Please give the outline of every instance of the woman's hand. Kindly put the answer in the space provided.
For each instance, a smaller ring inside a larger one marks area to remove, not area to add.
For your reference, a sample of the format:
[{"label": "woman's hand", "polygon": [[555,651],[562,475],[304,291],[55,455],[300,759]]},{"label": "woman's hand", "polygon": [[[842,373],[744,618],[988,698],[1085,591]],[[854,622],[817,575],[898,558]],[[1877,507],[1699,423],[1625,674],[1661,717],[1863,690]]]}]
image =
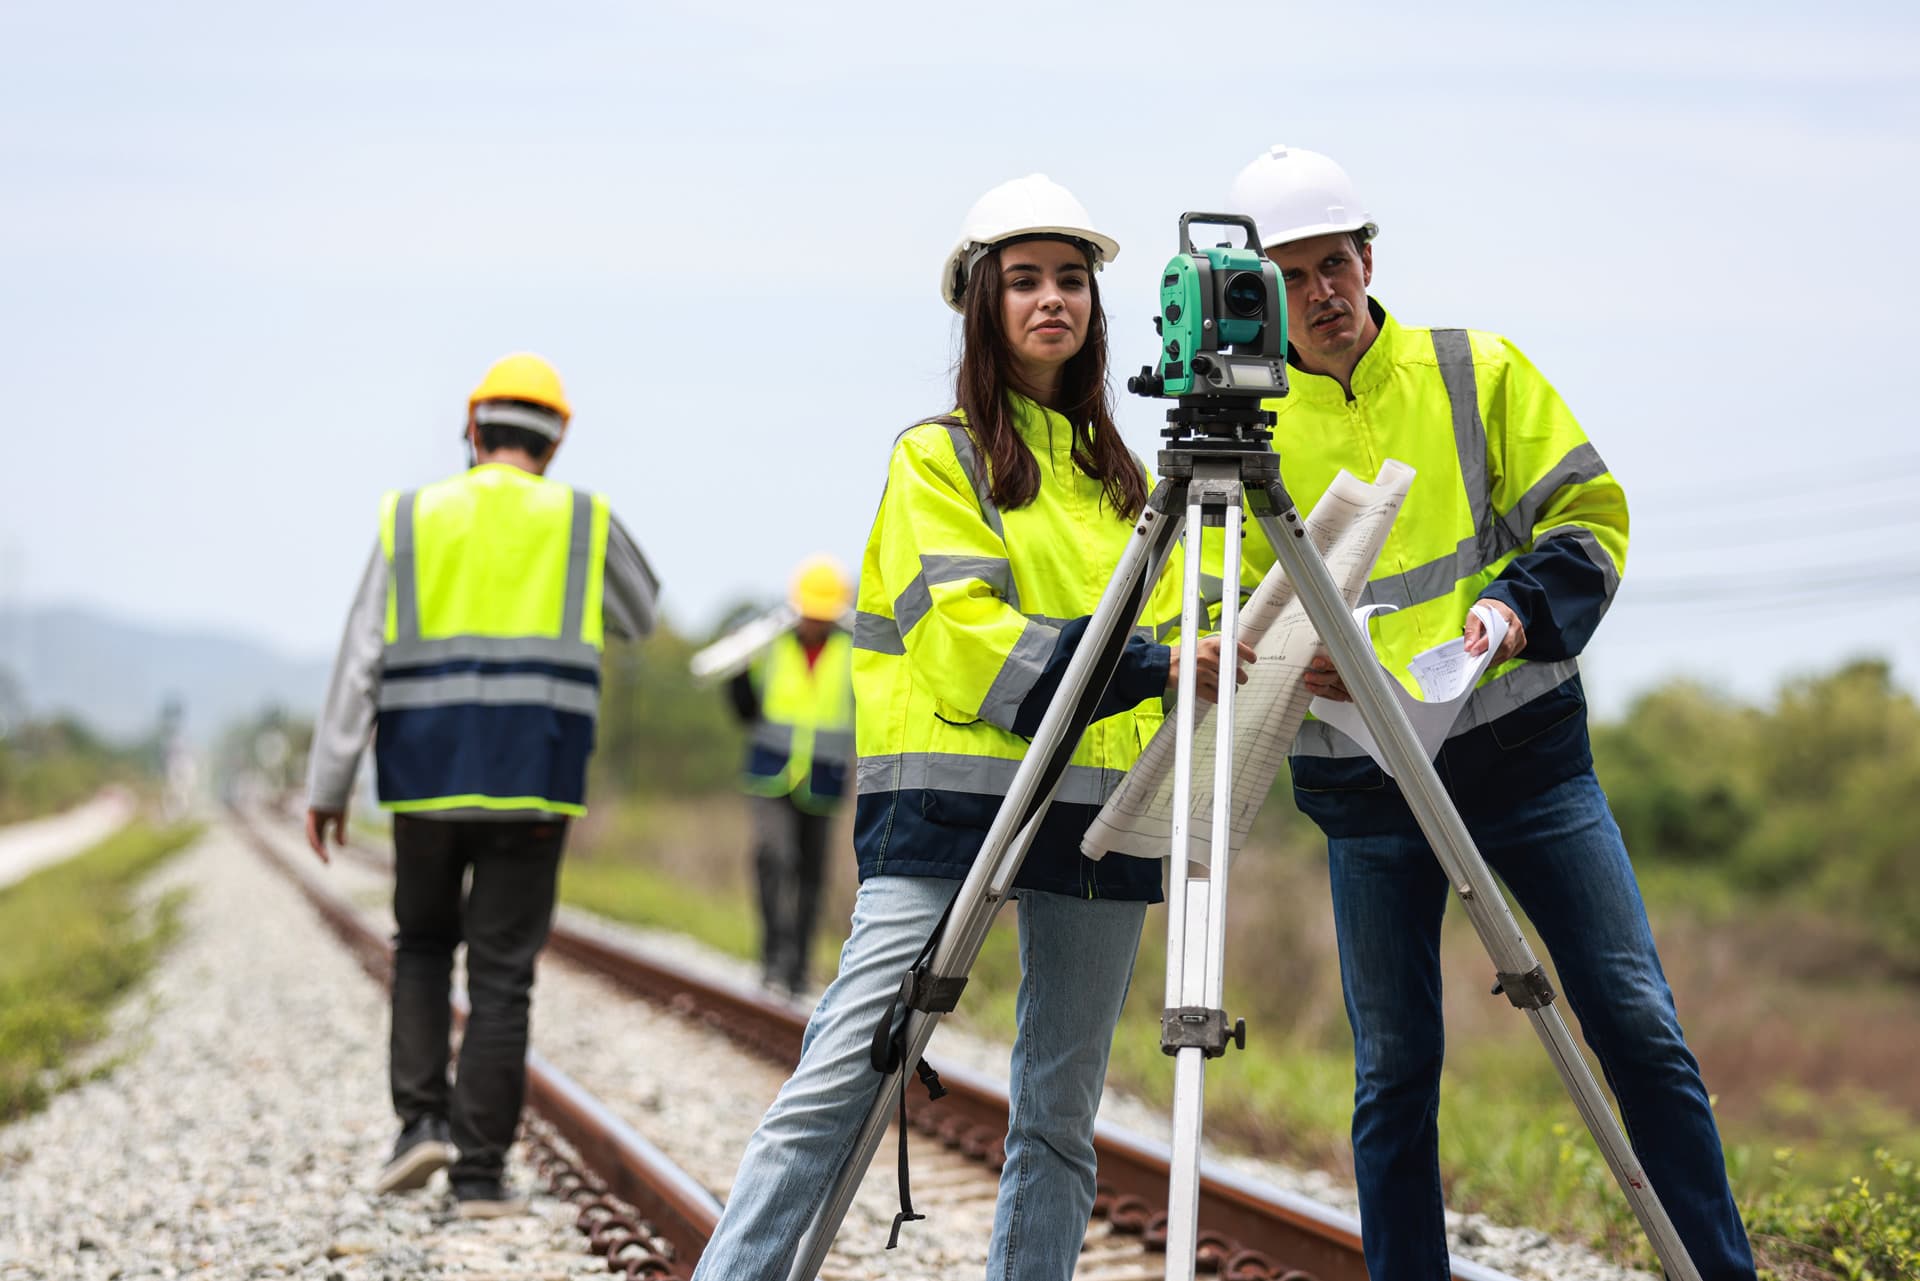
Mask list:
[{"label": "woman's hand", "polygon": [[[1200,638],[1197,645],[1195,676],[1197,697],[1205,704],[1218,701],[1220,638],[1217,634]],[[1243,642],[1236,642],[1240,661],[1236,666],[1236,684],[1245,684],[1248,678],[1244,668],[1257,660],[1254,649]],[[1171,658],[1167,688],[1169,693],[1178,692],[1182,648],[1176,645],[1171,647]]]}]

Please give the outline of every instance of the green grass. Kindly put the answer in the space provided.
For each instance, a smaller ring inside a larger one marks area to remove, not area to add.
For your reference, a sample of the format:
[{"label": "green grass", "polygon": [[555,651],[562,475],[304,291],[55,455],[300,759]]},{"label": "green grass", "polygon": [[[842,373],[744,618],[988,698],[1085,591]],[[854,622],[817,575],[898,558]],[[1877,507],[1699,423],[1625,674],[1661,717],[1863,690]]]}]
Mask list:
[{"label": "green grass", "polygon": [[42,870],[0,892],[0,1054],[0,1123],[42,1107],[50,1094],[72,1082],[64,1065],[74,1052],[99,1036],[113,1002],[138,982],[176,930],[179,896],[165,897],[150,915],[142,915],[133,899],[139,880],[199,834],[195,824],[159,828],[138,821],[79,856]]}]

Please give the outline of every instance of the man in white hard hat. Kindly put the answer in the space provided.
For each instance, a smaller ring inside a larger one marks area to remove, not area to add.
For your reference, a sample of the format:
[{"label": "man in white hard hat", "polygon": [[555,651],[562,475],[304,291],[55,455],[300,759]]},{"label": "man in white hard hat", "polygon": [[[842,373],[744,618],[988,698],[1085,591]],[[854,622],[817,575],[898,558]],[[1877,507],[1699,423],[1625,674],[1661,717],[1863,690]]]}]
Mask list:
[{"label": "man in white hard hat", "polygon": [[[1482,853],[1542,934],[1567,997],[1613,1088],[1637,1153],[1703,1279],[1753,1278],[1752,1255],[1726,1178],[1721,1143],[1697,1064],[1684,1041],[1627,853],[1593,772],[1577,658],[1612,600],[1624,568],[1629,523],[1623,492],[1557,393],[1510,341],[1478,330],[1402,328],[1370,294],[1377,228],[1343,168],[1322,154],[1277,145],[1248,164],[1234,181],[1229,209],[1252,216],[1287,289],[1290,393],[1266,405],[1278,415],[1273,441],[1290,495],[1308,511],[1341,468],[1370,477],[1389,456],[1418,469],[1410,494],[1388,537],[1362,602],[1396,607],[1373,617],[1376,650],[1389,670],[1402,670],[1417,652],[1465,634],[1470,655],[1487,651],[1489,630],[1469,610],[1483,604],[1507,623],[1497,653],[1438,756],[1437,768]],[[1344,994],[1356,1048],[1355,1165],[1369,1274],[1394,1281],[1449,1277],[1435,1125],[1443,1048],[1438,937],[1450,885],[1392,778],[1355,742],[1320,720],[1307,722],[1290,757],[1296,802],[1326,833]],[[1306,682],[1317,696],[1346,699],[1339,676],[1323,658]],[[1247,544],[1249,582],[1269,567],[1273,553],[1257,538]]]}]

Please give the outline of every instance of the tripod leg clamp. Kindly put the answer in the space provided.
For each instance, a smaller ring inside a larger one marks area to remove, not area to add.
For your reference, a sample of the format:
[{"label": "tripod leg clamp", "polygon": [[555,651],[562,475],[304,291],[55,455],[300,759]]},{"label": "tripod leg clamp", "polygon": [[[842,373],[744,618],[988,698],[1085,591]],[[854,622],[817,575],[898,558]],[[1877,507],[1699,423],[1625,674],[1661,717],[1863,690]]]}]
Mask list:
[{"label": "tripod leg clamp", "polygon": [[1522,1009],[1538,1009],[1552,1003],[1556,997],[1556,993],[1542,966],[1537,964],[1530,970],[1521,974],[1499,973],[1491,994],[1505,994],[1513,1006]]},{"label": "tripod leg clamp", "polygon": [[939,978],[917,968],[908,972],[903,981],[900,993],[900,1002],[905,1008],[945,1014],[954,1011],[968,981],[967,976]]},{"label": "tripod leg clamp", "polygon": [[1163,1012],[1162,1029],[1162,1049],[1164,1054],[1175,1057],[1181,1049],[1200,1048],[1208,1059],[1222,1056],[1230,1043],[1245,1050],[1245,1019],[1235,1019],[1229,1032],[1227,1016],[1223,1010],[1195,1006],[1166,1008]]}]

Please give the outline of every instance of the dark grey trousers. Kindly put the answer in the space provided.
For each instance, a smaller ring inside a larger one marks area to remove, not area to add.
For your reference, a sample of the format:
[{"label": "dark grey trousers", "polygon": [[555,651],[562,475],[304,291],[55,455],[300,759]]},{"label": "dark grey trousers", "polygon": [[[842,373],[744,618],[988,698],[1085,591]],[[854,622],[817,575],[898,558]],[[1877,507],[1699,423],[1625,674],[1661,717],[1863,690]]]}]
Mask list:
[{"label": "dark grey trousers", "polygon": [[762,980],[771,985],[777,982],[796,994],[805,987],[809,952],[816,923],[831,816],[811,814],[797,807],[789,797],[755,797],[750,797],[756,846],[755,865],[762,930]]},{"label": "dark grey trousers", "polygon": [[[559,864],[567,830],[566,820],[520,821],[437,820],[402,815],[394,817],[396,922],[389,1076],[394,1106],[404,1125],[427,1115],[447,1117],[460,1156],[449,1175],[455,1179],[499,1176],[516,1130],[524,1098],[530,999],[537,957],[551,929]],[[450,988],[454,949],[464,941],[470,1010],[454,1080],[449,1084]]]}]

